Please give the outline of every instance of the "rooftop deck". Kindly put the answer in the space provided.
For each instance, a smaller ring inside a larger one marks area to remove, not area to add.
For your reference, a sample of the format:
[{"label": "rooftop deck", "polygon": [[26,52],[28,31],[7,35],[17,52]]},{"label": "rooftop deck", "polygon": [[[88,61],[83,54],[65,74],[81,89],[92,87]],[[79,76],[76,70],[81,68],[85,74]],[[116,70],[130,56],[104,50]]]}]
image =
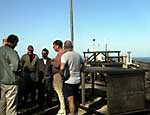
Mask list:
[{"label": "rooftop deck", "polygon": [[[145,89],[143,82],[144,83],[145,78],[141,76],[140,75],[144,73],[145,66],[141,68],[137,69],[127,69],[119,68],[122,66],[122,62],[116,62],[118,63],[113,62],[109,63],[104,62],[96,63],[93,60],[89,63],[94,66],[100,66],[98,67],[88,67],[84,68],[83,72],[92,72],[90,73],[97,72],[106,73],[109,75],[113,75],[113,76],[110,80],[114,84],[109,85],[105,83],[106,82],[100,80],[96,80],[95,77],[90,76],[90,81],[86,81],[86,78],[85,80],[85,84],[84,88],[85,92],[84,96],[84,105],[82,98],[80,98],[79,115],[103,115],[110,114],[108,110],[112,105],[112,114],[116,114],[137,115],[149,115],[150,113],[150,101],[146,99],[145,99],[144,95],[149,94],[147,86]],[[27,106],[29,107],[21,107],[20,106],[18,115],[56,115],[59,108],[59,104],[56,96],[55,98],[54,96],[51,107],[46,107],[42,110],[38,109],[37,105],[32,104]],[[119,101],[115,100],[113,102],[111,101],[108,102],[108,100],[113,99],[109,97],[115,96],[117,97],[118,100],[118,94],[120,99],[121,95],[127,97],[133,96],[135,98],[133,98],[129,100],[122,100],[123,102],[127,101],[127,103],[122,103],[128,106],[122,108],[122,112],[118,113],[113,113],[114,110],[120,110],[120,106],[118,106],[114,108]],[[111,96],[108,94],[108,90],[106,86],[110,87],[114,86],[115,89],[119,90],[119,94],[117,93],[116,92],[117,95],[111,95]],[[116,85],[117,81],[120,85],[118,86],[123,86],[123,88],[120,88]],[[81,88],[81,97],[83,96],[82,92],[83,88],[81,84],[80,90]],[[126,111],[127,109],[125,108],[129,107],[130,111]],[[123,92],[124,87],[127,91]],[[101,64],[105,64],[102,67]],[[113,77],[116,82],[113,81]],[[123,75],[127,73],[129,74],[125,75]],[[125,88],[126,84],[128,84],[127,87],[126,86]],[[92,79],[93,80],[95,81],[93,83]],[[149,76],[150,74],[146,74]],[[135,104],[133,107],[133,103]],[[127,76],[130,75],[132,76]],[[122,79],[117,79],[120,78]],[[133,83],[136,82],[135,84]],[[145,91],[146,88],[146,93]]]}]

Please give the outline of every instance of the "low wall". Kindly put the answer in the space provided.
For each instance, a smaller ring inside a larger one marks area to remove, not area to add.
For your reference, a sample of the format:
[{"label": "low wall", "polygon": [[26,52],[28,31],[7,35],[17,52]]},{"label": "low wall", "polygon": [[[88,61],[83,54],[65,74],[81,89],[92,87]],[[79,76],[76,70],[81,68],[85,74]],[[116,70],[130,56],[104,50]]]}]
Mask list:
[{"label": "low wall", "polygon": [[139,65],[140,67],[140,68],[148,70],[147,71],[145,75],[145,99],[149,101],[150,101],[150,62],[149,62],[135,61],[134,63]]}]

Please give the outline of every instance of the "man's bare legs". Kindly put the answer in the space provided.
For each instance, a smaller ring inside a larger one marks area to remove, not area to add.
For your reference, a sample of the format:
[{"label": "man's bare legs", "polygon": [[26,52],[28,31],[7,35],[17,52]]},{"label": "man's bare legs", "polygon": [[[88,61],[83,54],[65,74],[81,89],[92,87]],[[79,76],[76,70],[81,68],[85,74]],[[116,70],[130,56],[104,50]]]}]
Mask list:
[{"label": "man's bare legs", "polygon": [[71,96],[67,97],[67,98],[69,105],[70,115],[74,115],[75,113],[75,109],[74,96]]}]

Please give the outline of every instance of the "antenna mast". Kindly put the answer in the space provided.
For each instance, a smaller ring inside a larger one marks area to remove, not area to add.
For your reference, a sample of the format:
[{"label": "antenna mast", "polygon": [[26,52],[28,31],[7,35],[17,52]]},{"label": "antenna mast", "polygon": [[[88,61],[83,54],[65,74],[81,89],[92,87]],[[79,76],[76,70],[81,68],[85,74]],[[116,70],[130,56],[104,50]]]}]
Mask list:
[{"label": "antenna mast", "polygon": [[73,13],[72,0],[70,0],[70,31],[72,44],[74,45],[74,37],[73,24]]}]

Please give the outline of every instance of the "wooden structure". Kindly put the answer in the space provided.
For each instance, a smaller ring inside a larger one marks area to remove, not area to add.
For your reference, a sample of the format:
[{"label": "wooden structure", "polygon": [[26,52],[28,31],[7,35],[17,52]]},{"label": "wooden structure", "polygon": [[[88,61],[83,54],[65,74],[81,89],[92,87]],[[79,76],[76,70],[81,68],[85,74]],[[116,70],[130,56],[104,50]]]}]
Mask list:
[{"label": "wooden structure", "polygon": [[102,62],[98,61],[100,62],[88,62],[91,66],[95,66],[104,67],[122,67],[123,66],[123,62]]},{"label": "wooden structure", "polygon": [[[144,78],[145,74],[145,70],[141,69],[128,69],[109,67],[99,67],[85,66],[82,71],[82,86],[81,84],[82,90],[82,103],[84,106],[85,102],[85,73],[90,72],[92,73],[92,78],[94,78],[94,77],[97,72],[101,73],[105,73],[106,77],[107,89],[107,98],[108,114],[118,114],[127,112],[140,111],[144,110],[145,98]],[[94,79],[92,79],[92,94],[94,97]]]},{"label": "wooden structure", "polygon": [[96,62],[96,57],[101,54],[104,56],[104,61],[107,62],[113,61],[115,59],[119,60],[118,61],[119,63],[122,57],[121,55],[120,57],[120,51],[90,51],[86,52],[83,52],[84,56],[85,59],[86,57],[88,62],[92,62],[92,61]]},{"label": "wooden structure", "polygon": [[150,62],[134,61],[135,64],[139,65],[139,69],[140,68],[148,70],[146,71],[145,80],[145,100],[150,101]]}]

